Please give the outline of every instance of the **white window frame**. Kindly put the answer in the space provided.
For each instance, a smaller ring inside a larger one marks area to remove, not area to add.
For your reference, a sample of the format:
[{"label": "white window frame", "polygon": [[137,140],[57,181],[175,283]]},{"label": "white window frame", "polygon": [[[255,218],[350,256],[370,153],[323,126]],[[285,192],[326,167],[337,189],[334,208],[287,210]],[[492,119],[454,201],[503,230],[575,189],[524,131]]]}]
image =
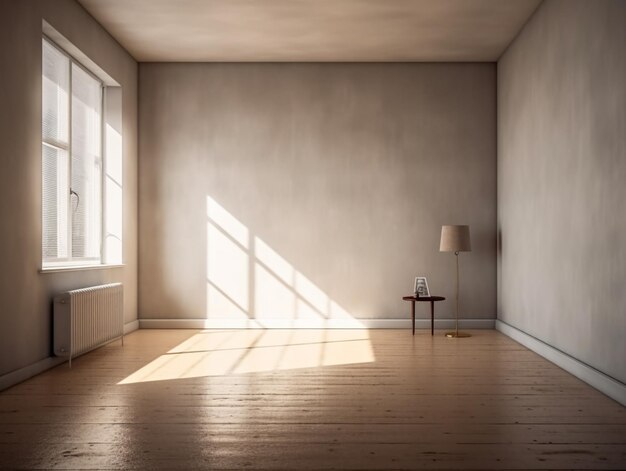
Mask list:
[{"label": "white window frame", "polygon": [[[42,270],[51,270],[67,268],[88,267],[100,267],[104,265],[103,243],[105,236],[105,168],[106,164],[105,139],[105,99],[106,87],[102,79],[92,72],[45,34],[42,34],[42,50],[44,41],[54,48],[68,59],[69,63],[68,88],[68,140],[66,144],[45,138],[42,133],[41,139],[42,145],[67,152],[68,158],[68,179],[70,195],[68,199],[67,248],[68,257],[63,258],[45,259],[43,252],[43,224],[42,228]],[[72,69],[73,64],[77,66],[100,84],[101,93],[100,134],[100,159],[101,163],[100,176],[100,226],[99,257],[72,257],[72,237],[73,213],[71,193],[72,159]],[[44,218],[42,205],[42,222]]]}]

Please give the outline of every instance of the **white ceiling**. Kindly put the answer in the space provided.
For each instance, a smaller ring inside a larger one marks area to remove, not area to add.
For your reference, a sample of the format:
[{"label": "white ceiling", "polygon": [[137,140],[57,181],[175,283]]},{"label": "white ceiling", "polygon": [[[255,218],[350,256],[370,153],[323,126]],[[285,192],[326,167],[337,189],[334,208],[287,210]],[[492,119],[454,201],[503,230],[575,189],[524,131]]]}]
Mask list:
[{"label": "white ceiling", "polygon": [[496,61],[542,0],[78,0],[138,61],[447,61]]}]

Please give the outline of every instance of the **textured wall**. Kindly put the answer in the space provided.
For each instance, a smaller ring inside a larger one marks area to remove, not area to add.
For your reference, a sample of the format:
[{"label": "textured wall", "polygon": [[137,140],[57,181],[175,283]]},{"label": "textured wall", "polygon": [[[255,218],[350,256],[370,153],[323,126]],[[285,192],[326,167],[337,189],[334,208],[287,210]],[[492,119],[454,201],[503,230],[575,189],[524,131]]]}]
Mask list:
[{"label": "textured wall", "polygon": [[[0,375],[26,366],[49,356],[51,349],[51,299],[57,292],[113,281],[123,281],[125,285],[125,322],[136,319],[137,305],[137,64],[78,4],[70,0],[48,1],[0,1],[0,61],[2,68],[0,75],[0,101],[3,110],[0,114],[0,139],[2,146],[0,161],[0,291]],[[41,262],[41,53],[42,17],[50,24],[104,69],[123,86],[124,166],[124,268],[43,274],[39,273]]]},{"label": "textured wall", "polygon": [[626,382],[626,218],[626,3],[621,1],[549,1],[544,2],[498,64],[498,210],[501,247],[499,257],[499,318],[621,381]]},{"label": "textured wall", "polygon": [[[454,291],[454,255],[438,253],[441,224],[471,224],[474,252],[462,255],[463,317],[494,318],[496,305],[496,141],[495,64],[140,64],[140,318],[198,318],[239,316],[283,318],[347,315],[360,318],[406,318],[409,308],[400,297],[411,292],[415,275],[427,275],[433,292],[452,298]],[[439,317],[453,317],[453,302],[446,302],[437,307]]]}]

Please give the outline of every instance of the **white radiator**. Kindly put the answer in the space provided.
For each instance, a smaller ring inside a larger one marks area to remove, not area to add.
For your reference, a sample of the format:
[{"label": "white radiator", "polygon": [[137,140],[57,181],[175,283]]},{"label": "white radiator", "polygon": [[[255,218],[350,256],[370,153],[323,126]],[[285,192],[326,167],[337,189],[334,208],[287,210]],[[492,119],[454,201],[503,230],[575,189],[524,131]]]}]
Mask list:
[{"label": "white radiator", "polygon": [[110,341],[121,337],[123,346],[123,287],[121,283],[114,283],[69,291],[54,297],[53,321],[54,355],[68,357],[70,366],[73,358],[100,346]]}]

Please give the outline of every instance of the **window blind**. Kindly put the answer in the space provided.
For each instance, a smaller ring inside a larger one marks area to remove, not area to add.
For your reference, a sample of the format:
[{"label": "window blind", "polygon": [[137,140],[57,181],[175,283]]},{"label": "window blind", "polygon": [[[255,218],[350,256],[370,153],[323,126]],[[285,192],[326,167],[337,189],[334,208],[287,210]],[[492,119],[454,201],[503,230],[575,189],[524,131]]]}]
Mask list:
[{"label": "window blind", "polygon": [[42,246],[44,259],[68,258],[69,186],[69,161],[68,157],[69,145],[69,58],[44,40],[42,52],[42,174],[43,238]]},{"label": "window blind", "polygon": [[102,203],[102,83],[44,38],[42,52],[42,240],[43,261],[50,263],[80,261],[99,261],[101,257]]},{"label": "window blind", "polygon": [[49,43],[44,40],[43,45],[42,84],[43,93],[42,100],[42,135],[45,142],[58,145],[67,149],[69,132],[69,58]]},{"label": "window blind", "polygon": [[71,155],[72,223],[72,258],[100,258],[101,220],[101,122],[102,92],[101,83],[76,64],[72,64],[72,82]]}]

